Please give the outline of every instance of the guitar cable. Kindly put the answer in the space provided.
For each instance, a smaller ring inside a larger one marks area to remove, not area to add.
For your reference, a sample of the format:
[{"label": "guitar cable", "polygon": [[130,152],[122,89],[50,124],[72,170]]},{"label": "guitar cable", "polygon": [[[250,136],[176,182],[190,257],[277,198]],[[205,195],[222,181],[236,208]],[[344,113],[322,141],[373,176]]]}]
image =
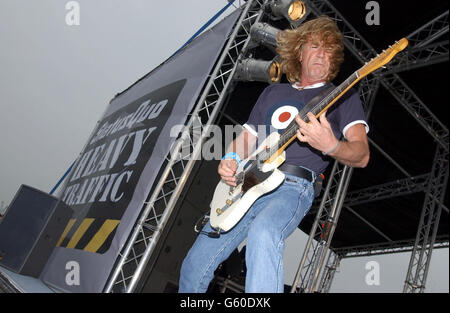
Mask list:
[{"label": "guitar cable", "polygon": [[198,221],[196,222],[194,226],[194,230],[195,232],[200,234],[204,234],[211,238],[219,238],[221,233],[220,232],[220,228],[219,228],[215,231],[210,232],[206,232],[201,230],[199,230],[199,224],[200,222],[201,226],[202,229],[209,220],[209,215],[205,214],[204,216],[200,217]]}]

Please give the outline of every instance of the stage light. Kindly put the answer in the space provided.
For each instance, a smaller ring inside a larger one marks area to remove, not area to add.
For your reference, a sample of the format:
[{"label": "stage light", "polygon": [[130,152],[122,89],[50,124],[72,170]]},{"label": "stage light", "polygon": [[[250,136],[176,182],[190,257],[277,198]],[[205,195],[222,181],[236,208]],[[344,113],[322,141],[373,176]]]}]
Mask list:
[{"label": "stage light", "polygon": [[306,1],[294,0],[274,0],[270,5],[271,10],[274,16],[280,18],[284,17],[290,22],[292,26],[297,27],[305,20],[310,11]]},{"label": "stage light", "polygon": [[266,82],[270,84],[274,84],[279,82],[281,78],[281,72],[280,63],[277,58],[270,61],[258,60],[250,58],[239,61],[236,69],[235,78],[236,80],[247,81],[257,81]]},{"label": "stage light", "polygon": [[253,25],[250,30],[250,35],[252,41],[251,46],[261,44],[269,48],[274,52],[277,46],[277,42],[276,38],[280,30],[266,23],[260,23],[258,22]]}]

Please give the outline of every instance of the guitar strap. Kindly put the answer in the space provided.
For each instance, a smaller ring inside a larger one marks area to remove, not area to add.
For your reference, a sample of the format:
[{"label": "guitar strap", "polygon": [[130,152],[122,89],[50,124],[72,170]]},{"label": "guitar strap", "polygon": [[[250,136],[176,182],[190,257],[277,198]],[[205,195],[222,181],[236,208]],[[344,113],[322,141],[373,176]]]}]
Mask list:
[{"label": "guitar strap", "polygon": [[[309,121],[306,115],[309,112],[332,90],[336,87],[333,84],[329,83],[325,85],[326,88],[311,100],[302,108],[298,114],[305,122]],[[294,118],[286,128],[287,129],[289,129],[293,127],[296,122]]]},{"label": "guitar strap", "polygon": [[329,83],[325,85],[326,88],[306,104],[298,114],[299,114],[301,118],[305,120],[307,122],[308,120],[306,116],[306,114],[312,110],[321,100],[325,98],[325,94],[326,96],[330,91],[334,89],[335,87],[333,84]]},{"label": "guitar strap", "polygon": [[[327,94],[335,88],[334,84],[328,83],[325,89],[315,97],[306,105],[304,107],[299,113],[302,118],[306,118],[307,121],[308,119],[306,115],[306,114],[312,110]],[[320,174],[316,176],[316,179],[314,183],[314,198],[318,197],[320,195],[322,188],[324,178],[324,174]]]}]

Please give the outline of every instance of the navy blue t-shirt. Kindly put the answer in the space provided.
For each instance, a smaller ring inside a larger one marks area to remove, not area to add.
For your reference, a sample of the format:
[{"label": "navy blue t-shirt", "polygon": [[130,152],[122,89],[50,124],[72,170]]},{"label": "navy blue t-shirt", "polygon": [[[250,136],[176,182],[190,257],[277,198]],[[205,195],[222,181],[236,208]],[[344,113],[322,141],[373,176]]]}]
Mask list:
[{"label": "navy blue t-shirt", "polygon": [[[326,88],[325,86],[300,90],[289,84],[275,84],[265,88],[252,110],[246,124],[253,129],[252,133],[256,135],[262,128],[269,132],[269,130],[282,132],[290,123],[298,112],[312,99]],[[331,126],[335,136],[339,139],[344,135],[347,129],[356,124],[361,123],[365,125],[367,133],[368,127],[362,105],[358,93],[353,89],[351,89],[331,106],[326,113],[326,117]],[[329,163],[331,158],[322,154],[322,152],[313,148],[307,143],[303,143],[298,140],[294,140],[286,150],[286,163],[302,166],[311,170],[319,174],[324,172]]]}]

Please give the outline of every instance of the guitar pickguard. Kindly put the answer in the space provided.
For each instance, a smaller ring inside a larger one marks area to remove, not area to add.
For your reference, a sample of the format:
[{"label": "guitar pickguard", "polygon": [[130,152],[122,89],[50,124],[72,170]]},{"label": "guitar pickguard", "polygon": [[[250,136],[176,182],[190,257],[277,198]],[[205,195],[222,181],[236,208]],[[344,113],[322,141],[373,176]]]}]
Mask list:
[{"label": "guitar pickguard", "polygon": [[264,181],[272,174],[273,170],[272,171],[264,172],[261,171],[256,167],[250,170],[246,173],[244,177],[244,181],[242,185],[242,192],[244,193],[246,192],[251,188],[263,182]]}]

